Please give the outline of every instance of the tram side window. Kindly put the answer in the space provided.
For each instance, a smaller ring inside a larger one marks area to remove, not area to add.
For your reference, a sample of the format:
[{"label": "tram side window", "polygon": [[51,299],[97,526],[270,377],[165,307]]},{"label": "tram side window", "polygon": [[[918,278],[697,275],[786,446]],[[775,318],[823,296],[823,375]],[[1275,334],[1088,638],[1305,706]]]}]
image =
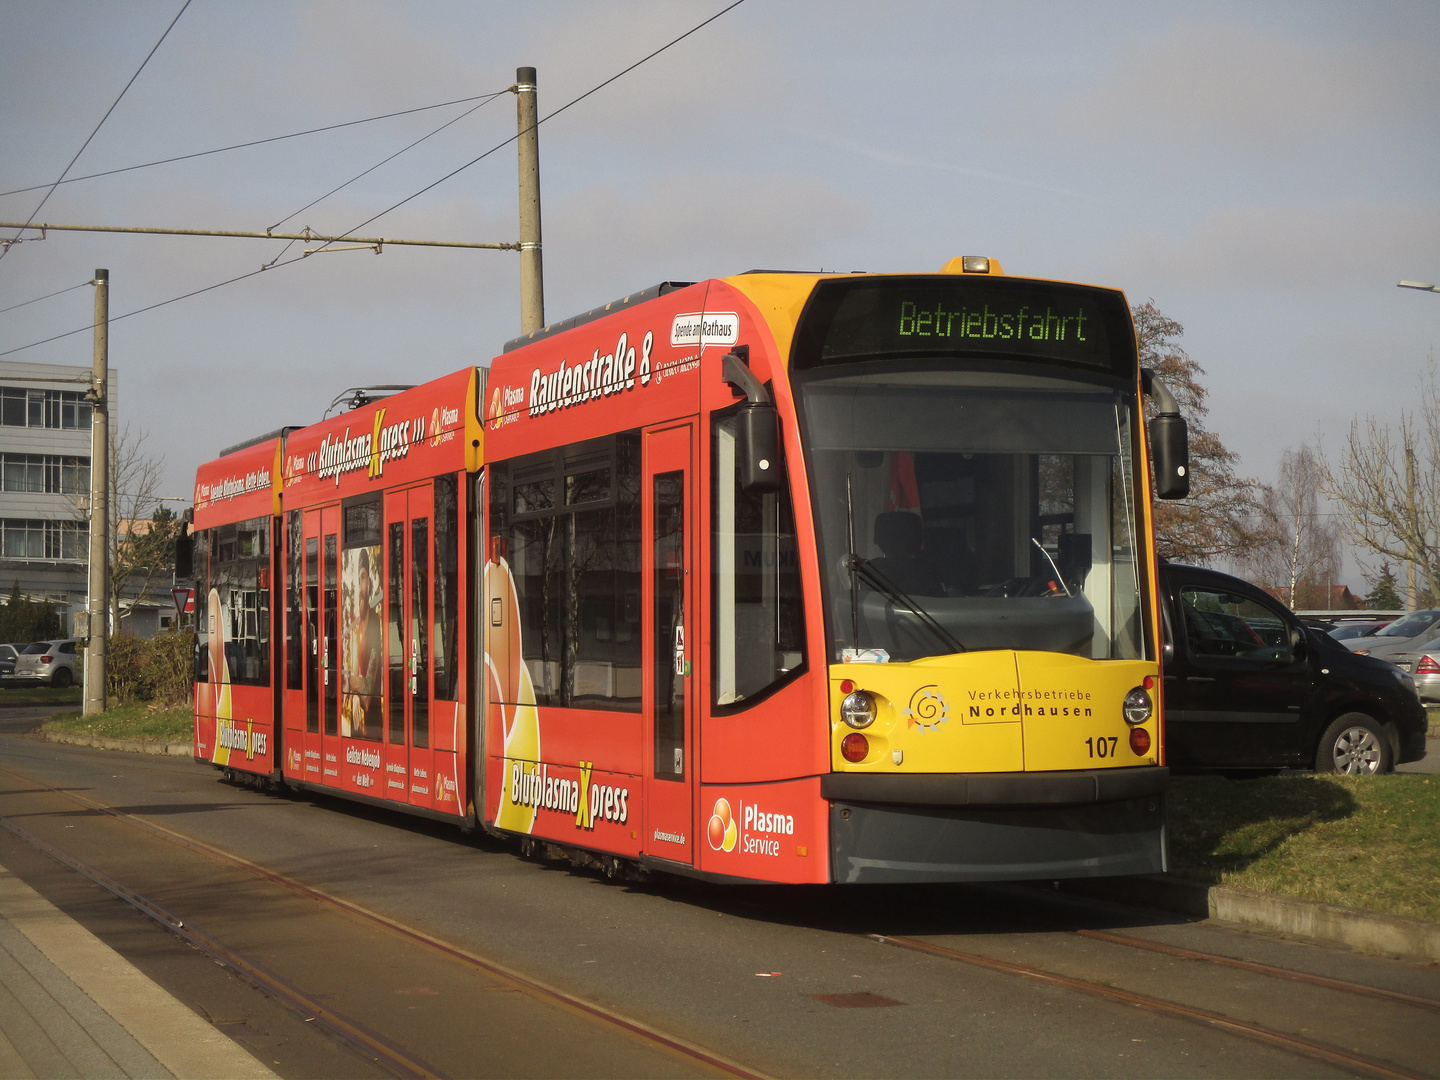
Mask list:
[{"label": "tram side window", "polygon": [[641,697],[641,578],[640,441],[638,432],[627,432],[491,466],[491,535],[504,537],[520,610],[521,652],[539,705],[639,712]]},{"label": "tram side window", "polygon": [[457,478],[453,474],[436,477],[434,484],[434,592],[432,612],[434,627],[432,638],[434,657],[434,696],[437,700],[456,701],[460,666],[458,655],[458,561],[459,557],[458,494]]},{"label": "tram side window", "polygon": [[717,413],[712,421],[713,485],[713,539],[712,580],[714,703],[717,707],[744,705],[785,680],[804,665],[804,614],[793,506],[788,481],[779,493],[759,494],[743,491],[737,466],[738,412]]},{"label": "tram side window", "polygon": [[223,652],[230,683],[238,685],[268,686],[270,682],[269,660],[270,648],[270,534],[268,518],[260,517],[211,529],[212,543],[211,581],[220,605],[216,627],[222,636]]},{"label": "tram side window", "polygon": [[194,656],[194,681],[202,683],[209,682],[208,643],[208,602],[210,586],[209,575],[209,539],[207,530],[196,530],[192,536],[192,561],[195,585],[194,610],[195,641]]},{"label": "tram side window", "polygon": [[303,687],[302,666],[302,641],[301,626],[303,603],[303,538],[301,511],[295,509],[286,516],[286,688],[299,691]]}]

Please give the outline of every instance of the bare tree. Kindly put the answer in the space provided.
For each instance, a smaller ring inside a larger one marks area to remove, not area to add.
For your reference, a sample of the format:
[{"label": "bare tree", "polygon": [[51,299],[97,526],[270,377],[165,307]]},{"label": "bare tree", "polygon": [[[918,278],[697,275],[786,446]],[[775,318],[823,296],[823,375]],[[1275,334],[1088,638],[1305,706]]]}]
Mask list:
[{"label": "bare tree", "polygon": [[[1188,499],[1157,502],[1154,516],[1157,549],[1162,557],[1201,564],[1242,557],[1259,542],[1253,528],[1259,486],[1255,480],[1237,475],[1238,455],[1226,448],[1220,438],[1205,426],[1208,392],[1199,380],[1205,370],[1178,344],[1184,326],[1162,314],[1151,300],[1132,308],[1141,365],[1153,369],[1176,397],[1189,429],[1191,489]],[[1156,407],[1148,398],[1145,404],[1147,419]]]},{"label": "bare tree", "polygon": [[112,426],[110,430],[110,494],[108,502],[110,512],[111,574],[109,603],[111,626],[118,631],[131,611],[122,601],[128,596],[132,599],[144,596],[157,577],[169,572],[177,520],[163,510],[163,503],[159,495],[163,481],[163,460],[145,454],[146,432],[127,425],[118,431]]},{"label": "bare tree", "polygon": [[1413,608],[1440,598],[1440,388],[1433,363],[1422,382],[1414,410],[1402,410],[1394,426],[1373,416],[1354,420],[1333,464],[1325,460],[1323,492],[1345,511],[1340,523],[1349,542],[1406,568],[1406,606]]},{"label": "bare tree", "polygon": [[1252,530],[1259,540],[1240,563],[1259,584],[1276,592],[1293,608],[1330,607],[1330,585],[1339,575],[1342,553],[1340,524],[1322,509],[1319,493],[1325,476],[1324,463],[1317,450],[1306,444],[1298,449],[1287,449],[1282,455],[1277,484],[1260,488]]}]

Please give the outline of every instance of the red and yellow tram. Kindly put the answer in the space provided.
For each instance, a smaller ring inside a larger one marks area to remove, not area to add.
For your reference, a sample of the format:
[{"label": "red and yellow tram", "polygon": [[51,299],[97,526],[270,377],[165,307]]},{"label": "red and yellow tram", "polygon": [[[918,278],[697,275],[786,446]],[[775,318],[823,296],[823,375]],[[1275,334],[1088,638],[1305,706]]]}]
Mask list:
[{"label": "red and yellow tram", "polygon": [[1159,621],[1151,517],[1151,454],[1141,416],[1142,393],[1159,395],[1155,487],[1168,498],[1185,491],[1184,427],[1162,385],[1139,369],[1128,307],[1118,291],[1006,276],[993,260],[965,258],[927,275],[749,274],[691,284],[668,283],[511,342],[495,361],[383,398],[311,427],[277,433],[200,468],[193,566],[203,607],[197,652],[196,757],[228,770],[458,821],[620,870],[630,865],[726,881],[841,882],[1054,878],[1149,872],[1165,868]]}]

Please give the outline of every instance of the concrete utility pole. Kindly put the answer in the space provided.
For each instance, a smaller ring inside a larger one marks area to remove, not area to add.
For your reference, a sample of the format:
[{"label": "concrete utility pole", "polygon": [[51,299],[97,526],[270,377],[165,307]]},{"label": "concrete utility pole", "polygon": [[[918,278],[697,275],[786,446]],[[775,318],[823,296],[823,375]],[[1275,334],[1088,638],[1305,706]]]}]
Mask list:
[{"label": "concrete utility pole", "polygon": [[1416,583],[1416,567],[1418,552],[1414,538],[1419,532],[1419,509],[1417,505],[1417,484],[1415,454],[1413,446],[1408,444],[1408,435],[1405,450],[1406,476],[1406,527],[1408,534],[1406,541],[1407,558],[1406,563],[1406,595],[1405,600],[1407,612],[1419,609],[1419,600]]},{"label": "concrete utility pole", "polygon": [[538,111],[535,67],[517,68],[517,104],[519,183],[519,225],[521,272],[521,334],[544,328],[544,315],[538,141]]},{"label": "concrete utility pole", "polygon": [[108,435],[108,269],[96,269],[95,274],[95,308],[92,386],[92,437],[87,609],[88,641],[85,653],[83,714],[88,716],[104,711],[106,694],[106,656],[109,569],[108,524],[109,450]]}]

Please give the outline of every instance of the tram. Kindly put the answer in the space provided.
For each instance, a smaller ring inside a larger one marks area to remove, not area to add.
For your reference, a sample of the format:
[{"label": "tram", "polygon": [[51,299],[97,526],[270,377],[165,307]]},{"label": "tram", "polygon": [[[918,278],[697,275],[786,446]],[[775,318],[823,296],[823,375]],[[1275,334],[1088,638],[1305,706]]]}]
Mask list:
[{"label": "tram", "polygon": [[[654,869],[721,882],[849,883],[1072,878],[1165,870],[1162,656],[1151,501],[1188,492],[1185,424],[1162,382],[1138,366],[1134,327],[1120,291],[1005,275],[995,259],[962,256],[933,274],[750,273],[695,283],[666,283],[511,341],[493,361],[237,447],[198,469],[190,553],[197,598],[195,757],[235,776],[323,791],[483,829],[611,873]],[[1146,439],[1144,395],[1159,405]]]}]

